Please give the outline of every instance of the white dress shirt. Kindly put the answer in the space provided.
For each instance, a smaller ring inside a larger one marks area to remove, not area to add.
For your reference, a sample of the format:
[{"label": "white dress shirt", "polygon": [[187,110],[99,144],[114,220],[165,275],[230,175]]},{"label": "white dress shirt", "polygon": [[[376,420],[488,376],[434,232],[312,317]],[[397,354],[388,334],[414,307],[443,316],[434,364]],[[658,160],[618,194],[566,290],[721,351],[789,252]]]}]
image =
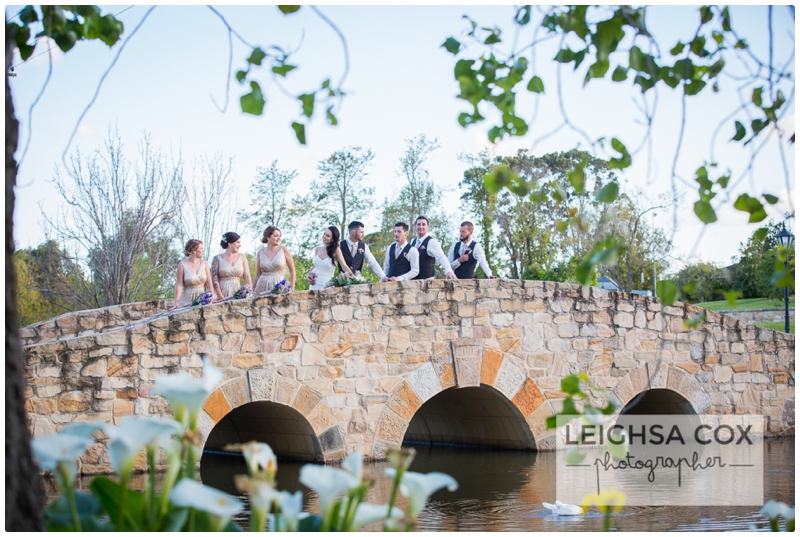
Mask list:
[{"label": "white dress shirt", "polygon": [[[431,237],[426,246],[425,251],[429,256],[433,257],[440,266],[444,270],[445,274],[452,272],[451,264],[448,261],[438,240],[431,236]],[[415,249],[431,235],[429,233],[421,237],[416,238],[411,242]],[[433,277],[426,279],[435,279]]]},{"label": "white dress shirt", "polygon": [[[381,279],[385,278],[385,273],[371,252],[368,245],[364,242],[364,256],[366,263],[373,272]],[[342,248],[348,248],[354,257],[353,251],[355,246],[357,252],[358,243],[351,243],[348,238],[340,243]]]},{"label": "white dress shirt", "polygon": [[[405,274],[398,276],[396,276],[399,281],[407,281],[416,277],[419,272],[419,254],[416,248],[411,247],[407,255],[407,258],[410,263],[410,270]],[[390,259],[392,244],[387,249],[383,268],[384,273],[388,273],[390,266]],[[402,251],[408,243],[407,242],[402,244],[402,245],[395,243],[395,249],[396,259],[400,256]]]},{"label": "white dress shirt", "polygon": [[[475,257],[475,258],[487,277],[491,277],[493,275],[486,259],[485,253],[480,244],[476,242],[471,254]],[[461,266],[461,264],[455,254],[455,248],[458,242],[453,244],[449,252],[450,267],[454,270]],[[466,250],[472,242],[472,237],[466,242],[461,241],[460,252],[463,256]]]}]

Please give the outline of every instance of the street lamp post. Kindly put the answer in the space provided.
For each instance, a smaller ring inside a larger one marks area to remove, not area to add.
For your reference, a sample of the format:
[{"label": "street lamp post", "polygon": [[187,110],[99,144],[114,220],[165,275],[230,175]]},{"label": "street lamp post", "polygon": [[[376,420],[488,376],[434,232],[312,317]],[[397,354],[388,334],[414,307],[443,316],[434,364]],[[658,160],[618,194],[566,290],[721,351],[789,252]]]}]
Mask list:
[{"label": "street lamp post", "polygon": [[[787,251],[787,255],[784,264],[788,273],[789,259],[788,250],[793,247],[794,241],[794,235],[786,229],[785,224],[783,222],[781,231],[777,234],[777,239],[782,248]],[[787,284],[784,288],[785,316],[785,332],[790,333],[789,299],[789,287]]]}]

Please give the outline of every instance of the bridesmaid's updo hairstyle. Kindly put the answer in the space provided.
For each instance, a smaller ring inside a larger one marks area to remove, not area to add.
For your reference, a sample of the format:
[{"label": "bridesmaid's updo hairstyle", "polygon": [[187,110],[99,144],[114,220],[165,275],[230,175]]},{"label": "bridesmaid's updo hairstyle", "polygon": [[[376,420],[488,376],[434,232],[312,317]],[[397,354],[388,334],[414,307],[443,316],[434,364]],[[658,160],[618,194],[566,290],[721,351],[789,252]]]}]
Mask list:
[{"label": "bridesmaid's updo hairstyle", "polygon": [[266,244],[271,236],[277,231],[277,232],[281,232],[280,229],[275,226],[268,226],[265,230],[261,239],[261,242]]},{"label": "bridesmaid's updo hairstyle", "polygon": [[223,238],[219,245],[224,249],[228,249],[227,248],[230,244],[234,243],[240,239],[240,235],[234,232],[228,232],[223,235]]},{"label": "bridesmaid's updo hairstyle", "polygon": [[327,229],[331,232],[332,236],[330,243],[326,246],[326,250],[328,255],[331,260],[332,264],[336,264],[335,258],[335,254],[336,250],[339,246],[340,240],[340,232],[337,226],[329,226]]},{"label": "bridesmaid's updo hairstyle", "polygon": [[185,245],[184,252],[187,257],[191,255],[201,244],[202,246],[202,241],[195,239],[190,239]]}]

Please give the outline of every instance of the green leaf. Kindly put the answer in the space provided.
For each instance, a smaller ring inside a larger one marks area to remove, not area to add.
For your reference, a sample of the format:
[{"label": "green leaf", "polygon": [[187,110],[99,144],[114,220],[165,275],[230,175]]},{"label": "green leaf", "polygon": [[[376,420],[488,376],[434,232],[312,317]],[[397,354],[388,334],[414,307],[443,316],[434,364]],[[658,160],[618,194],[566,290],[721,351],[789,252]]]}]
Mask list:
[{"label": "green leaf", "polygon": [[769,121],[765,119],[756,119],[751,122],[751,127],[753,131],[754,136],[760,133],[769,123]]},{"label": "green leaf", "polygon": [[727,188],[729,182],[731,178],[731,177],[730,173],[718,177],[717,182],[723,189]]},{"label": "green leaf", "polygon": [[294,121],[291,125],[295,133],[297,139],[300,144],[306,145],[306,138],[304,125]]},{"label": "green leaf", "polygon": [[709,224],[717,221],[717,217],[715,212],[711,204],[706,201],[700,200],[695,203],[693,208],[695,213],[701,221],[705,224]]},{"label": "green leaf", "polygon": [[684,49],[685,48],[685,44],[681,42],[678,42],[670,51],[671,55],[676,56],[680,54]]},{"label": "green leaf", "polygon": [[702,80],[692,80],[684,85],[684,93],[687,95],[695,95],[701,91],[705,87],[707,83]]},{"label": "green leaf", "polygon": [[763,220],[768,216],[761,202],[756,198],[752,197],[747,194],[741,194],[734,203],[734,208],[741,211],[750,213],[749,223],[759,222]]},{"label": "green leaf", "polygon": [[557,427],[557,416],[550,416],[546,418],[546,428],[549,429],[556,429]]},{"label": "green leaf", "polygon": [[567,230],[568,226],[568,222],[563,220],[560,220],[556,222],[556,228],[560,233],[564,233]]},{"label": "green leaf", "polygon": [[284,14],[291,14],[296,12],[302,7],[299,5],[279,5],[278,7],[280,11]]},{"label": "green leaf", "polygon": [[[101,522],[100,519],[104,514],[102,506],[96,497],[79,490],[75,494],[75,504],[82,531],[113,531],[114,527],[107,523]],[[44,510],[44,523],[47,531],[76,531],[74,520],[67,498],[62,494]]]},{"label": "green leaf", "polygon": [[756,230],[753,235],[753,241],[755,242],[759,242],[764,240],[767,236],[769,232],[769,228],[763,227]]},{"label": "green leaf", "polygon": [[713,17],[713,12],[709,6],[701,6],[700,10],[701,24],[705,24],[710,21]]},{"label": "green leaf", "polygon": [[527,5],[518,9],[518,10],[515,16],[515,22],[519,25],[523,26],[528,24],[531,19],[531,5]]},{"label": "green leaf", "polygon": [[706,57],[710,54],[705,49],[706,38],[701,35],[695,38],[690,44],[692,53],[693,53],[699,57]]},{"label": "green leaf", "polygon": [[306,117],[310,117],[313,115],[315,99],[315,95],[316,94],[312,93],[298,95],[298,99],[302,102],[302,109],[303,113]]},{"label": "green leaf", "polygon": [[739,49],[744,49],[748,48],[748,43],[744,40],[740,39],[735,43],[734,48]]},{"label": "green leaf", "polygon": [[34,8],[30,5],[27,5],[19,14],[19,18],[24,24],[28,25],[38,20],[38,15]]},{"label": "green leaf", "polygon": [[[742,297],[742,293],[739,291],[734,290],[734,291],[725,292],[724,295],[727,302],[730,306],[735,306],[738,298]],[[765,227],[761,229],[766,229]]]},{"label": "green leaf", "polygon": [[248,63],[260,66],[262,61],[266,56],[266,53],[259,47],[255,47],[252,52],[250,56],[247,60]]},{"label": "green leaf", "polygon": [[262,115],[265,104],[265,100],[259,84],[252,80],[250,83],[251,88],[251,92],[240,97],[242,112],[258,116]]},{"label": "green leaf", "polygon": [[457,40],[449,36],[441,46],[445,48],[449,53],[456,55],[459,51],[461,47],[461,43]]},{"label": "green leaf", "polygon": [[760,88],[755,88],[752,93],[752,101],[755,106],[760,107],[762,106],[763,99],[762,98],[763,91],[763,87],[758,87]]},{"label": "green leaf", "polygon": [[484,44],[485,44],[489,45],[494,44],[501,42],[501,40],[498,33],[493,32],[485,39]]},{"label": "green leaf", "polygon": [[291,71],[297,68],[297,66],[288,64],[283,64],[279,65],[272,66],[272,71],[280,76],[284,77]]},{"label": "green leaf", "polygon": [[770,205],[774,205],[779,202],[779,198],[773,195],[769,194],[764,194],[763,197]]},{"label": "green leaf", "polygon": [[724,67],[725,63],[724,59],[720,58],[719,60],[710,66],[707,74],[709,78],[714,78],[718,76],[721,72]]},{"label": "green leaf", "polygon": [[587,160],[585,157],[581,162],[568,172],[567,177],[569,182],[575,190],[576,194],[581,195],[585,193],[585,175],[584,170],[587,164]]},{"label": "green leaf", "polygon": [[510,184],[512,180],[516,175],[506,164],[499,166],[489,173],[484,178],[484,185],[489,192],[497,192],[504,187]]},{"label": "green leaf", "polygon": [[629,70],[621,65],[617,66],[612,75],[612,81],[619,82],[624,81],[627,77],[627,71]]},{"label": "green leaf", "polygon": [[326,118],[329,124],[333,126],[337,125],[338,124],[338,120],[334,114],[332,112],[333,107],[332,105],[327,108],[326,113]]},{"label": "green leaf", "polygon": [[544,93],[544,87],[542,79],[538,76],[533,76],[529,82],[527,86],[528,90],[534,93]]},{"label": "green leaf", "polygon": [[699,327],[701,323],[705,321],[707,317],[706,314],[705,310],[689,319],[684,319],[683,324],[684,329],[688,330],[695,329]]},{"label": "green leaf", "polygon": [[610,168],[623,169],[629,167],[632,163],[632,158],[624,144],[616,138],[612,138],[611,144],[613,149],[621,154],[620,158],[611,158],[608,163]]},{"label": "green leaf", "polygon": [[736,132],[731,141],[739,141],[744,138],[746,134],[746,130],[742,123],[738,119],[735,123]]},{"label": "green leaf", "polygon": [[722,11],[721,15],[722,21],[722,26],[724,31],[729,32],[731,31],[731,20],[728,7],[726,6]]},{"label": "green leaf", "polygon": [[247,71],[240,70],[236,73],[235,77],[239,83],[243,83],[246,78],[248,73]]},{"label": "green leaf", "polygon": [[576,375],[572,374],[568,375],[561,380],[561,391],[571,396],[576,394],[582,391],[580,388],[580,380]]},{"label": "green leaf", "polygon": [[679,294],[679,290],[676,284],[668,280],[663,280],[658,282],[656,287],[658,296],[664,305],[672,305],[676,301]]},{"label": "green leaf", "polygon": [[602,187],[595,195],[596,200],[605,203],[612,203],[618,198],[619,194],[619,184],[615,180]]},{"label": "green leaf", "polygon": [[[114,525],[118,524],[123,487],[118,483],[105,476],[97,476],[92,481],[90,488],[97,498]],[[126,490],[124,496],[123,521],[122,525],[123,531],[145,531],[143,525],[145,521],[144,512],[144,495],[138,491]]]},{"label": "green leaf", "polygon": [[554,60],[561,63],[568,63],[572,61],[575,57],[575,53],[568,48],[559,51],[555,57]]}]

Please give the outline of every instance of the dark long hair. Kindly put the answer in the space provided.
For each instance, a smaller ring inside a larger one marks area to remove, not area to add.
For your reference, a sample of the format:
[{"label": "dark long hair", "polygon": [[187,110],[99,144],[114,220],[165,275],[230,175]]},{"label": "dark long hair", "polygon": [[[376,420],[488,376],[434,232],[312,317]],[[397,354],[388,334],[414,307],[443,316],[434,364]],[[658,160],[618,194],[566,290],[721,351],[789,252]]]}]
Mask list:
[{"label": "dark long hair", "polygon": [[241,236],[234,232],[228,232],[223,235],[223,238],[219,245],[224,249],[227,249],[228,245],[237,241]]},{"label": "dark long hair", "polygon": [[326,247],[326,250],[331,260],[332,264],[336,265],[335,256],[335,252],[339,245],[340,241],[340,232],[337,226],[331,226],[327,228],[330,232],[331,230],[332,238],[330,242]]}]

